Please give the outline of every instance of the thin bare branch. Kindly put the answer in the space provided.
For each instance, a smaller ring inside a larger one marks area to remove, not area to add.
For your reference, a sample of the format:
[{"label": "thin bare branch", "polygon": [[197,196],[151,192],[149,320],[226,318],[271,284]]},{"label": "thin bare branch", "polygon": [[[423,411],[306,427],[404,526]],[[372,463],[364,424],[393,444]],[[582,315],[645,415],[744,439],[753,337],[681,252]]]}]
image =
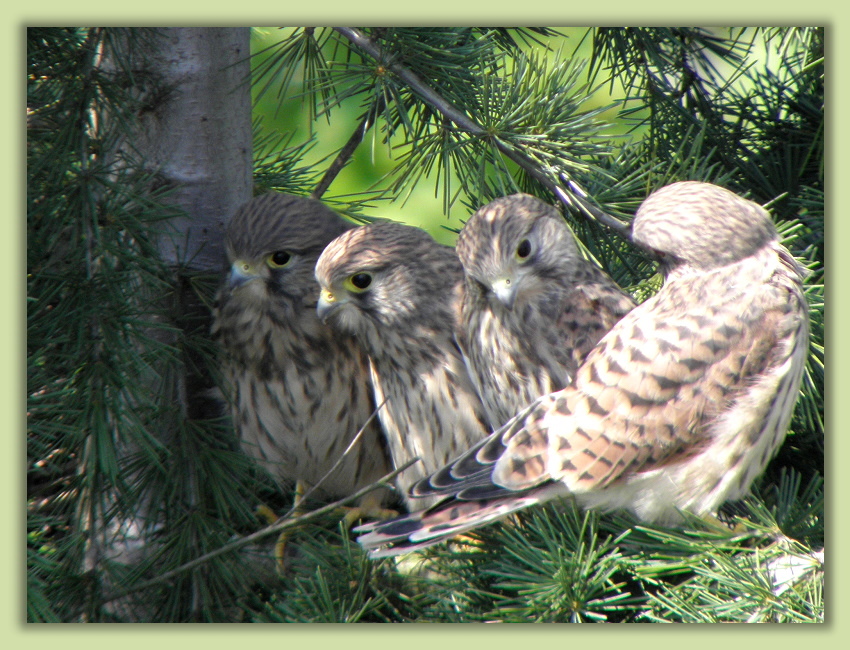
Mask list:
[{"label": "thin bare branch", "polygon": [[327,170],[315,189],[311,194],[312,198],[319,200],[339,173],[351,158],[373,124],[378,114],[385,109],[385,101],[382,95],[369,108],[361,123],[357,126],[347,142],[340,150],[337,156]]},{"label": "thin bare branch", "polygon": [[389,473],[376,482],[361,489],[349,496],[300,516],[288,519],[284,517],[280,518],[276,522],[253,533],[235,540],[203,555],[157,577],[117,591],[104,598],[101,602],[106,603],[123,597],[131,593],[152,587],[165,582],[176,576],[191,570],[214,558],[229,552],[235,551],[260,539],[287,529],[296,527],[334,511],[376,489],[389,486],[389,481],[415,463],[420,460],[416,457],[401,467]]},{"label": "thin bare branch", "polygon": [[383,402],[374,410],[336,462],[328,472],[308,490],[304,493],[298,501],[287,514],[277,519],[279,521],[288,517],[294,513],[300,503],[306,502],[306,500],[329,476],[333,475],[337,469],[359,441],[366,429],[386,403],[389,398],[385,398]]}]

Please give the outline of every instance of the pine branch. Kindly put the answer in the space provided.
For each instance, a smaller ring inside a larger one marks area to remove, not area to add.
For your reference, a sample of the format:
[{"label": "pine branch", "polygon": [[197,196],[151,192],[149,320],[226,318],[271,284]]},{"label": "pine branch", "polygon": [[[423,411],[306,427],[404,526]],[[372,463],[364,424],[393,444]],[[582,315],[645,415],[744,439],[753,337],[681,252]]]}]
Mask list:
[{"label": "pine branch", "polygon": [[230,552],[235,551],[272,534],[282,532],[291,528],[296,528],[306,523],[317,519],[340,508],[377,489],[389,486],[392,479],[406,469],[419,461],[417,457],[372,484],[361,489],[349,496],[300,516],[293,518],[280,517],[276,522],[257,531],[226,544],[176,568],[144,582],[117,591],[108,595],[100,601],[104,604],[122,598],[132,593],[161,584],[176,576],[187,572],[217,557]]},{"label": "pine branch", "polygon": [[375,60],[380,62],[404,82],[424,101],[469,134],[490,140],[502,154],[515,163],[560,199],[567,207],[576,208],[587,217],[607,226],[622,236],[629,237],[630,228],[628,225],[589,202],[575,183],[570,182],[567,189],[559,185],[526,155],[494,135],[489,133],[420,79],[414,72],[394,61],[379,46],[357,29],[344,27],[333,27],[336,31]]}]

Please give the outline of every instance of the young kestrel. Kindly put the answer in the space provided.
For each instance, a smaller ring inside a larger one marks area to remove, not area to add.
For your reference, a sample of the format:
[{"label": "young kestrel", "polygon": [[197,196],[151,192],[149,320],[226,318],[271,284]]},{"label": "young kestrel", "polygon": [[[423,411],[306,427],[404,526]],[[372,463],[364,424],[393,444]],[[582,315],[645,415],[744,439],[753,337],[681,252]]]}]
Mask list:
[{"label": "young kestrel", "polygon": [[[412,484],[443,466],[462,451],[485,437],[492,430],[453,337],[457,319],[457,297],[464,272],[453,249],[439,244],[422,229],[391,222],[380,222],[346,232],[329,244],[316,264],[316,277],[322,289],[318,305],[318,315],[340,331],[354,336],[369,358],[377,405],[386,402],[379,412],[394,465],[398,467],[419,456],[421,461],[398,476],[397,485],[404,495]],[[426,507],[431,500],[406,499],[410,509]]]},{"label": "young kestrel", "polygon": [[[354,226],[316,200],[271,192],[254,198],[238,210],[226,230],[226,244],[231,267],[215,301],[213,332],[223,346],[225,375],[230,387],[233,418],[243,449],[262,463],[280,482],[298,481],[300,490],[325,478],[317,490],[330,497],[345,497],[372,483],[390,471],[379,426],[374,421],[338,467],[326,477],[374,410],[366,357],[351,338],[332,331],[315,314],[320,290],[313,274],[315,263],[327,243]],[[377,507],[380,496],[372,492],[363,503]]]},{"label": "young kestrel", "polygon": [[456,249],[465,271],[458,342],[464,353],[470,373],[490,417],[491,425],[497,429],[536,398],[567,386],[587,354],[621,317],[634,307],[634,302],[600,269],[581,256],[572,233],[556,209],[530,195],[517,194],[494,200],[474,213],[466,223],[459,236]]}]

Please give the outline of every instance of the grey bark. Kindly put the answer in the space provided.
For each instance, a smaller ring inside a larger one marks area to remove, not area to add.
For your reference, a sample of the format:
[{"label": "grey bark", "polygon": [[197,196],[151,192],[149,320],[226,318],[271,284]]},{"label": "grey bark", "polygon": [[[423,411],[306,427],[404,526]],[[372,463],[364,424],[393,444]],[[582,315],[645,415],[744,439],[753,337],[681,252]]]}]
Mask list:
[{"label": "grey bark", "polygon": [[138,145],[141,153],[158,172],[160,179],[176,189],[172,200],[187,214],[172,221],[173,237],[161,241],[161,253],[167,261],[203,271],[219,271],[223,262],[223,227],[239,205],[250,199],[252,194],[252,153],[249,28],[163,28],[157,30],[159,37],[145,54],[150,73],[166,89],[160,100],[141,116],[142,124]]}]

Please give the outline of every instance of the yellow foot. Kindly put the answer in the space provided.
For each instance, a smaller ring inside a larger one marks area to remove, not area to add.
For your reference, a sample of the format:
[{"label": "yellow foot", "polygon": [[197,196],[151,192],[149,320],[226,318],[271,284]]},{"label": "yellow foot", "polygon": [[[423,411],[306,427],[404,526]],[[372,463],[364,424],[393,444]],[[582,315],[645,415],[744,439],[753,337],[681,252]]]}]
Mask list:
[{"label": "yellow foot", "polygon": [[344,507],[340,510],[346,513],[343,518],[346,528],[350,528],[353,523],[361,519],[387,519],[398,516],[398,512],[394,510],[382,508],[383,493],[379,491],[373,491],[363,496],[356,507]]},{"label": "yellow foot", "polygon": [[463,544],[468,546],[479,547],[482,545],[481,541],[475,538],[469,536],[465,534],[459,534],[452,538],[451,537],[450,543]]},{"label": "yellow foot", "polygon": [[286,546],[288,539],[288,533],[285,531],[279,535],[274,548],[275,564],[277,573],[280,577],[284,577],[286,573],[285,558]]},{"label": "yellow foot", "polygon": [[344,507],[339,510],[345,513],[343,518],[346,528],[350,528],[355,522],[361,519],[387,519],[398,516],[398,512],[394,510],[377,507],[372,507],[361,505],[356,507]]},{"label": "yellow foot", "polygon": [[278,518],[274,511],[270,508],[264,504],[260,504],[255,508],[254,513],[257,517],[265,521],[268,525],[272,525],[276,522]]},{"label": "yellow foot", "polygon": [[[279,576],[283,577],[285,573],[285,558],[286,544],[288,540],[288,531],[283,531],[279,536],[275,544],[274,551],[276,570]],[[273,525],[280,519],[272,509],[265,505],[261,504],[255,508],[255,515],[259,518],[265,521],[267,525]]]},{"label": "yellow foot", "polygon": [[[386,519],[398,516],[397,511],[381,507],[381,496],[373,492],[365,496],[356,507],[343,507],[338,509],[347,530],[353,523],[361,519]],[[286,547],[292,529],[281,532],[275,545],[274,551],[277,573],[282,577],[286,575],[285,562]],[[296,484],[294,505],[290,515],[294,518],[304,514],[302,503],[305,487],[299,480]],[[255,514],[270,525],[278,522],[279,518],[267,505],[259,505],[255,510]]]},{"label": "yellow foot", "polygon": [[[289,531],[283,531],[279,536],[276,542],[274,552],[277,572],[282,578],[285,573],[285,558],[286,546],[289,536]],[[265,521],[268,525],[272,525],[278,522],[279,518],[273,510],[264,504],[260,504],[255,509],[255,515],[259,518]],[[294,504],[291,516],[297,517],[303,514],[301,503],[305,489],[303,484],[300,481],[296,483]]]}]

